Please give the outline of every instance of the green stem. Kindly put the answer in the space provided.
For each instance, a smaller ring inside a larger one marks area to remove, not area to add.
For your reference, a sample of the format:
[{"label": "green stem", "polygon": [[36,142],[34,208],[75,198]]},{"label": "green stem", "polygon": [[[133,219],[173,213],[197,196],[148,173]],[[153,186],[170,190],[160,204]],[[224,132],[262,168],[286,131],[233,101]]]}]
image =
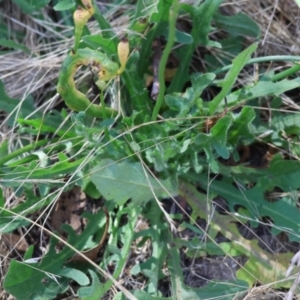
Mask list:
[{"label": "green stem", "polygon": [[86,96],[86,95],[77,90],[75,83],[74,76],[80,66],[87,66],[96,64],[100,66],[104,69],[109,70],[113,73],[117,73],[119,65],[113,62],[108,58],[106,54],[93,50],[87,48],[85,49],[80,49],[75,53],[71,53],[67,56],[62,65],[61,70],[59,74],[59,78],[57,88],[58,93],[60,94],[69,108],[74,111],[86,111],[86,114],[97,118],[102,116],[105,109],[106,115],[113,116],[117,116],[117,111],[114,110],[108,107],[102,107],[96,104],[92,104]]},{"label": "green stem", "polygon": [[172,6],[170,11],[169,22],[169,29],[168,40],[165,48],[163,52],[159,66],[158,76],[159,82],[159,92],[156,104],[154,108],[152,116],[152,120],[155,121],[156,119],[163,102],[165,90],[165,85],[164,74],[168,58],[174,43],[175,37],[176,22],[177,18],[178,10],[178,4],[177,0],[175,0]]},{"label": "green stem", "polygon": [[[266,62],[275,61],[289,61],[291,62],[300,61],[300,56],[282,55],[276,55],[274,56],[269,56],[254,58],[249,60],[246,64],[246,65],[250,65],[250,64]],[[225,72],[231,69],[232,65],[233,64],[230,64],[214,71],[213,73],[218,74]]]},{"label": "green stem", "polygon": [[[49,155],[55,151],[62,151],[66,148],[65,143],[68,140],[61,140],[61,144],[51,145],[45,147],[43,151],[48,155]],[[8,163],[8,167],[14,167],[28,163],[29,163],[34,160],[36,160],[36,155],[29,154],[29,155],[25,157],[13,162],[9,164]],[[77,137],[72,139],[72,143],[74,144],[82,140],[82,137]]]},{"label": "green stem", "polygon": [[[35,143],[30,144],[19,149],[18,149],[11,153],[0,159],[0,166],[2,166],[7,162],[23,154],[31,151],[36,149],[49,143],[49,140],[42,140]],[[44,149],[45,152],[52,150],[50,151],[61,149],[59,148],[63,145],[57,145],[55,146],[51,145]],[[52,139],[51,142],[53,144],[57,142],[65,143],[66,141],[67,140],[62,140],[60,136],[59,138]],[[28,157],[22,158],[24,159],[23,163],[27,162],[30,157],[30,154]],[[16,166],[16,162],[13,163],[9,165],[11,167]],[[76,140],[76,141],[83,138],[79,137],[78,137],[74,139]],[[20,159],[17,164],[20,165]]]},{"label": "green stem", "polygon": [[[125,230],[124,233],[126,244],[125,242],[122,249],[120,252],[120,257],[116,267],[113,275],[111,276],[115,279],[119,278],[120,275],[124,269],[125,266],[128,259],[129,253],[131,248],[131,244],[134,237],[135,232],[134,231],[134,226],[136,225],[137,219],[141,211],[140,207],[132,205],[130,210],[128,214],[128,218],[130,222],[131,223],[127,224],[129,228],[126,228],[126,232]],[[101,294],[102,296],[110,289],[113,284],[113,280],[109,280],[101,286]]]},{"label": "green stem", "polygon": [[[0,166],[4,165],[7,162],[27,152],[34,150],[34,149],[47,144],[48,142],[49,144],[49,140],[43,140],[35,143],[33,143],[19,149],[18,149],[12,153],[11,153],[0,159]],[[57,142],[62,138],[57,138],[50,141],[53,143]]]},{"label": "green stem", "polygon": [[300,64],[295,64],[295,65],[273,76],[272,79],[273,82],[277,81],[292,75],[300,70]]}]

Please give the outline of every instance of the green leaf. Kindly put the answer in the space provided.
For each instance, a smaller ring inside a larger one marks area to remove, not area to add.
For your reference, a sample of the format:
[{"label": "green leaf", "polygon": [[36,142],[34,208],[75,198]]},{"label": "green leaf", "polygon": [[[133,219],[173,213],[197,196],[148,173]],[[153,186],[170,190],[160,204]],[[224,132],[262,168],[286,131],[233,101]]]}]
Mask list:
[{"label": "green leaf", "polygon": [[233,295],[240,291],[244,291],[247,285],[244,281],[234,282],[234,284],[230,284],[230,282],[223,283],[211,282],[202,288],[191,288],[185,285],[182,272],[182,269],[179,263],[180,259],[179,252],[176,247],[169,245],[174,243],[173,240],[169,242],[168,251],[168,266],[171,279],[172,298],[177,299],[212,299],[216,298],[222,299],[231,300]]},{"label": "green leaf", "polygon": [[[204,59],[206,61],[208,68],[207,66],[207,71],[212,72],[213,72],[217,69],[227,65],[230,65],[231,63],[230,57],[235,57],[242,51],[243,47],[244,40],[243,37],[239,36],[235,37],[231,36],[229,36],[226,38],[221,40],[220,39],[221,49],[225,50],[219,53],[207,54],[205,54]],[[223,53],[225,51],[229,55],[224,56]]]},{"label": "green leaf", "polygon": [[4,207],[5,203],[4,197],[2,189],[0,191],[0,208],[3,207]]},{"label": "green leaf", "polygon": [[194,141],[196,145],[203,146],[206,144],[208,144],[211,138],[211,136],[207,134],[201,133],[200,133],[195,137]]},{"label": "green leaf", "polygon": [[269,169],[268,176],[270,179],[270,184],[269,188],[271,188],[275,186],[279,187],[285,191],[289,191],[298,189],[300,187],[300,183],[298,179],[300,175],[300,163],[299,161],[295,161],[283,160],[279,159],[281,160],[272,161]]},{"label": "green leaf", "polygon": [[[55,299],[58,293],[63,293],[69,286],[70,278],[76,281],[81,285],[85,285],[90,282],[88,277],[81,271],[65,267],[65,262],[75,255],[73,250],[66,246],[58,253],[56,253],[56,239],[52,237],[50,241],[50,245],[47,253],[39,263],[26,263],[13,260],[10,265],[4,281],[4,286],[5,290],[18,299],[27,300],[44,299],[46,300]],[[68,235],[68,242],[81,252],[87,243],[99,230],[102,223],[105,218],[103,211],[101,211],[96,214],[84,214],[84,217],[87,218],[88,222],[84,230],[79,237],[70,226],[63,226]],[[27,262],[30,256],[26,254]]]},{"label": "green leaf", "polygon": [[230,158],[229,157],[229,152],[226,146],[227,137],[227,133],[232,123],[232,118],[227,116],[220,119],[217,122],[212,128],[211,130],[212,140],[212,145],[220,156],[226,159]]},{"label": "green leaf", "polygon": [[71,279],[75,281],[80,285],[85,286],[83,285],[88,285],[90,282],[89,278],[81,271],[75,269],[64,267],[63,269],[59,270],[56,274],[56,275],[66,277]]},{"label": "green leaf", "polygon": [[90,181],[88,180],[87,182],[86,178],[83,179],[86,181],[84,187],[83,185],[83,189],[85,193],[85,194],[94,199],[98,199],[102,196],[101,195],[93,183]]},{"label": "green leaf", "polygon": [[232,66],[231,68],[226,75],[224,79],[219,85],[222,89],[218,95],[209,103],[209,110],[211,115],[215,112],[218,106],[224,99],[230,91],[236,80],[240,72],[248,61],[250,60],[251,56],[256,49],[258,45],[259,44],[255,43],[240,53],[232,62]]},{"label": "green leaf", "polygon": [[102,294],[101,284],[97,274],[92,270],[87,271],[90,273],[92,281],[92,283],[90,286],[86,287],[81,287],[78,291],[78,297],[83,300],[97,300],[101,298]]},{"label": "green leaf", "polygon": [[234,147],[239,143],[237,142],[242,141],[246,144],[248,144],[254,140],[254,135],[251,131],[251,122],[254,120],[255,116],[255,112],[253,108],[251,107],[247,107],[247,106],[242,108],[241,112],[237,114],[233,114],[233,123],[231,127],[230,128],[228,135],[228,142]]},{"label": "green leaf", "polygon": [[39,167],[36,162],[32,162],[28,167],[20,166],[14,169],[14,172],[12,172],[3,177],[3,180],[14,179],[18,180],[41,179],[54,179],[54,176],[60,176],[65,175],[69,173],[75,172],[78,167],[82,162],[82,158],[79,160],[70,163],[68,157],[61,152],[58,155],[60,161],[50,166],[46,169]]},{"label": "green leaf", "polygon": [[[257,180],[256,184],[253,188],[245,189],[242,191],[233,186],[232,178],[225,178],[221,181],[216,181],[208,182],[204,174],[198,174],[199,183],[202,188],[206,189],[206,188],[209,183],[209,190],[214,193],[222,197],[228,201],[229,208],[233,213],[235,205],[240,205],[246,208],[248,211],[252,220],[257,220],[265,216],[267,216],[271,218],[276,226],[272,226],[272,231],[275,235],[280,232],[280,227],[285,228],[290,228],[287,232],[291,241],[297,240],[297,237],[300,233],[300,225],[298,220],[300,216],[299,212],[296,208],[296,204],[291,195],[283,198],[278,201],[272,203],[265,201],[265,193],[267,190],[271,190],[276,186],[280,187],[285,192],[290,192],[300,187],[299,177],[300,175],[300,162],[279,161],[271,165],[270,169],[264,170],[256,171],[256,176]],[[258,221],[252,221],[252,226],[258,226]]]},{"label": "green leaf", "polygon": [[175,41],[181,44],[189,44],[193,43],[193,37],[191,35],[184,32],[180,31],[176,29],[175,32]]},{"label": "green leaf", "polygon": [[8,144],[8,140],[4,140],[0,142],[0,157],[4,157],[5,156],[9,153]]},{"label": "green leaf", "polygon": [[25,13],[31,13],[38,10],[43,7],[47,5],[50,1],[51,0],[13,0],[13,2],[17,4],[23,11]]},{"label": "green leaf", "polygon": [[58,294],[63,292],[67,290],[68,286],[68,279],[64,278],[56,278],[56,280],[45,272],[37,269],[37,264],[27,264],[14,260],[12,260],[10,264],[9,269],[5,277],[4,285],[4,289],[12,295],[18,299],[27,300],[36,300],[34,299],[43,300],[47,300],[54,299]]},{"label": "green leaf", "polygon": [[[236,273],[236,277],[241,280],[246,281],[250,287],[259,282],[266,285],[271,283],[273,288],[285,288],[289,289],[293,283],[291,279],[286,279],[286,266],[288,266],[294,253],[288,252],[284,253],[277,253],[273,255],[276,256],[272,259],[268,257],[268,261],[261,260],[259,263],[257,257],[250,255],[248,261],[244,264],[243,268],[240,268]],[[255,241],[252,241],[252,248],[258,251],[260,251],[260,255],[263,256],[265,255],[260,248]],[[276,277],[276,282],[274,282],[274,277]]]},{"label": "green leaf", "polygon": [[208,36],[211,30],[212,30],[211,23],[213,16],[222,2],[224,0],[214,0],[202,2],[200,6],[197,7],[186,4],[181,4],[181,8],[189,13],[192,17],[193,25],[191,34],[194,40],[194,44],[196,45],[211,46],[215,45],[215,42],[210,40]]},{"label": "green leaf", "polygon": [[265,125],[266,129],[265,130],[273,128],[277,131],[286,130],[289,128],[294,127],[298,130],[299,130],[300,118],[300,114],[298,113],[284,114],[280,113],[273,116],[270,123],[268,123]]},{"label": "green leaf", "polygon": [[53,7],[55,9],[53,10],[60,11],[67,10],[73,8],[76,4],[74,0],[63,0],[61,1]]},{"label": "green leaf", "polygon": [[117,48],[115,42],[110,38],[105,38],[101,35],[99,34],[95,34],[97,35],[91,35],[83,36],[82,39],[86,44],[95,49],[99,48],[100,47],[109,55],[115,55],[117,52]]},{"label": "green leaf", "polygon": [[199,97],[204,89],[215,79],[216,75],[212,73],[198,74],[200,73],[194,73],[191,77],[192,87],[194,91],[194,94]]},{"label": "green leaf", "polygon": [[217,152],[218,156],[227,159],[229,158],[229,147],[227,144],[227,135],[230,128],[232,124],[232,116],[225,116],[217,121],[217,122],[212,128],[209,134],[200,133],[196,136],[194,140],[195,144],[201,146],[205,152],[208,162],[214,173],[218,172],[218,165],[214,158],[213,149]]},{"label": "green leaf", "polygon": [[178,117],[185,117],[189,114],[194,114],[199,115],[196,103],[199,101],[199,94],[208,84],[208,82],[212,82],[209,80],[215,75],[211,74],[203,75],[196,76],[193,78],[193,88],[187,88],[183,95],[178,93],[168,94],[165,97],[165,101],[167,105],[172,109],[170,110],[179,111],[176,115]]},{"label": "green leaf", "polygon": [[34,245],[33,245],[29,246],[29,247],[24,256],[24,261],[28,260],[26,259],[31,259],[34,251]]},{"label": "green leaf", "polygon": [[137,299],[150,300],[171,300],[174,298],[167,297],[169,298],[164,297],[160,297],[151,295],[148,293],[142,290],[135,290],[133,293],[133,294]]},{"label": "green leaf", "polygon": [[180,96],[182,95],[176,94],[167,94],[165,97],[165,101],[169,108],[175,111],[177,111],[179,112],[175,115],[178,117],[185,117],[191,108],[194,102],[194,99],[185,97]]},{"label": "green leaf", "polygon": [[192,18],[192,22],[194,25],[192,28],[191,35],[193,39],[193,43],[187,44],[179,49],[177,54],[180,58],[180,62],[178,70],[175,75],[169,88],[168,89],[169,92],[181,92],[185,84],[189,79],[189,70],[192,57],[195,50],[199,45],[213,47],[220,47],[219,43],[209,39],[209,34],[212,30],[211,23],[213,16],[217,10],[219,6],[224,0],[212,0],[210,1],[204,1],[197,7],[192,6],[187,4],[180,4],[180,9],[184,10],[190,14]]},{"label": "green leaf", "polygon": [[[153,193],[155,193],[156,197],[161,198],[167,195],[159,183],[145,170],[144,170],[140,162],[131,162],[128,160],[121,162],[116,162],[110,159],[105,159],[92,170],[91,180],[95,185],[101,194],[108,200],[115,200],[120,205],[124,204],[130,197],[135,204],[143,204],[152,199],[154,199]],[[168,181],[159,181],[173,196],[175,193],[175,189]]]},{"label": "green leaf", "polygon": [[291,80],[284,79],[280,81],[274,82],[270,80],[261,80],[255,85],[251,87],[247,87],[236,91],[227,96],[227,101],[229,105],[235,105],[241,101],[245,101],[261,97],[273,95],[278,96],[285,92],[293,89],[299,87],[300,82],[300,78],[298,77]]},{"label": "green leaf", "polygon": [[252,97],[248,99],[251,99],[267,95],[273,95],[278,96],[287,91],[295,88],[299,86],[300,79],[298,78],[297,78],[293,80],[284,79],[280,81],[275,82],[262,80],[260,81],[248,91],[247,89],[247,93]]},{"label": "green leaf", "polygon": [[[37,135],[45,133],[45,134],[54,133],[65,137],[72,138],[76,135],[72,129],[72,122],[69,120],[64,120],[62,114],[55,110],[50,113],[47,113],[44,118],[38,116],[42,115],[38,111],[36,115],[35,114],[36,119],[30,119],[18,118],[18,124],[23,125],[22,130],[24,133],[28,130],[31,134],[35,134]],[[58,131],[57,124],[63,124]]]},{"label": "green leaf", "polygon": [[213,154],[210,146],[205,146],[204,148],[205,154],[207,158],[207,161],[213,173],[217,174],[219,171],[219,167],[218,163],[214,157],[214,155]]},{"label": "green leaf", "polygon": [[172,4],[173,0],[160,0],[156,1],[150,0],[145,0],[144,3],[146,10],[143,12],[144,16],[149,16],[150,22],[154,22],[157,23],[159,22],[168,20],[169,16],[170,8]]},{"label": "green leaf", "polygon": [[94,17],[98,23],[99,28],[101,28],[102,34],[104,38],[109,38],[113,40],[117,40],[117,36],[115,35],[113,31],[110,23],[100,10],[98,6],[99,5],[94,5],[95,11]]},{"label": "green leaf", "polygon": [[150,283],[155,287],[157,287],[158,282],[159,278],[158,279],[159,272],[157,263],[157,259],[152,256],[147,260],[138,264],[135,265],[131,270],[131,274],[133,275],[137,275],[140,273],[141,273],[146,276],[149,280],[149,284]]},{"label": "green leaf", "polygon": [[[193,42],[193,37],[189,34],[185,32],[183,32],[177,29],[175,29],[175,37],[174,41],[183,45],[192,44]],[[163,29],[161,31],[161,35],[165,37],[167,40],[169,31],[168,32],[168,27],[163,27]]]},{"label": "green leaf", "polygon": [[[112,275],[116,281],[121,275],[127,262],[135,232],[134,230],[137,219],[141,212],[141,207],[134,205],[134,206],[129,204],[128,207],[124,207],[117,213],[116,217],[116,221],[112,226],[112,233],[115,237],[118,231],[120,234],[120,239],[116,238],[111,241],[108,246],[110,252],[114,254],[107,262],[109,263],[111,262],[114,266],[114,272]],[[102,298],[113,285],[113,281],[109,280],[104,283],[99,284],[97,279],[93,277],[94,282],[92,283],[93,289],[98,297],[97,300]],[[120,219],[125,214],[130,222],[120,227],[119,225]],[[83,289],[84,293],[89,293],[88,286],[87,289]],[[95,298],[87,298],[91,296],[86,295],[86,300],[93,299]],[[119,242],[123,243],[121,250]]]},{"label": "green leaf", "polygon": [[239,13],[233,16],[227,16],[220,14],[222,13],[217,12],[214,17],[217,27],[218,27],[230,33],[230,35],[235,36],[241,35],[244,36],[250,36],[255,38],[259,38],[260,34],[260,29],[256,22],[253,21],[249,16],[242,13]]},{"label": "green leaf", "polygon": [[[26,116],[30,115],[35,109],[34,105],[33,100],[31,97],[27,97],[25,100],[21,101],[20,100],[11,98],[6,94],[4,85],[2,81],[0,81],[0,110],[4,111],[8,114],[13,114],[9,117],[8,124],[9,126],[13,126],[14,122],[16,118],[17,111],[19,110],[21,115]],[[41,113],[38,112],[33,115],[41,118],[42,117]],[[20,106],[20,111],[19,109]]]},{"label": "green leaf", "polygon": [[30,54],[31,52],[28,48],[23,45],[20,44],[15,42],[12,40],[4,39],[0,39],[0,46],[2,46],[6,48],[10,48],[23,51],[25,53]]},{"label": "green leaf", "polygon": [[[35,196],[31,190],[26,190],[23,194],[27,201],[22,202],[13,208],[11,208],[11,211],[17,214],[24,216],[37,211],[41,208],[49,204],[53,198],[49,197],[41,202],[39,197]],[[4,207],[4,203],[2,204],[0,203],[0,232],[5,233],[12,232],[13,230],[22,226],[26,226],[30,223],[21,217],[17,217],[9,212],[7,211],[1,210],[2,207]]]},{"label": "green leaf", "polygon": [[[210,240],[223,251],[227,257],[233,249],[226,247],[222,247],[222,243],[217,245],[215,242],[216,236],[220,234],[233,242],[231,246],[234,248],[235,256],[239,252],[248,257],[247,263],[237,270],[236,277],[245,281],[252,287],[255,283],[259,282],[262,284],[271,284],[275,287],[291,287],[291,280],[283,280],[286,276],[286,267],[294,253],[289,252],[283,253],[275,253],[260,246],[258,239],[247,239],[241,235],[240,231],[237,226],[237,222],[248,227],[248,224],[244,224],[248,219],[249,215],[247,214],[247,219],[241,218],[244,210],[239,209],[239,214],[221,214],[215,211],[214,216],[210,220],[210,228],[207,235]],[[208,220],[207,208],[206,204],[208,200],[207,199],[211,200],[220,194],[212,193],[202,193],[198,191],[194,184],[188,184],[181,181],[179,194],[184,197],[192,209],[191,219],[201,218]],[[247,198],[253,202],[257,198]],[[195,252],[194,246],[190,249]],[[278,279],[274,283],[274,278]],[[208,191],[211,191],[210,186]],[[257,211],[260,212],[258,207]]]}]

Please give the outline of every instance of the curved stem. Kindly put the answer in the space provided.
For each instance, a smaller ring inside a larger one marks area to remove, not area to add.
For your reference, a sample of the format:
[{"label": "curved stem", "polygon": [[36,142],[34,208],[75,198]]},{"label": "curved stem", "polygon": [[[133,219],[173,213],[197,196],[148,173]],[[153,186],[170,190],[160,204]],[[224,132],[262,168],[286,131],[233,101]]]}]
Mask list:
[{"label": "curved stem", "polygon": [[163,103],[164,96],[165,90],[165,85],[164,74],[168,58],[175,40],[175,36],[176,22],[178,11],[178,2],[176,1],[175,0],[171,8],[169,18],[169,29],[168,40],[165,48],[163,52],[159,66],[158,76],[160,88],[159,86],[159,92],[158,96],[157,101],[153,110],[152,119],[154,122],[157,118],[157,116],[161,107]]},{"label": "curved stem", "polygon": [[91,103],[87,97],[76,88],[74,76],[79,66],[93,66],[106,71],[107,77],[99,81],[104,83],[113,77],[117,72],[119,66],[108,58],[106,54],[86,48],[87,49],[80,49],[75,53],[70,53],[64,61],[60,73],[57,87],[57,91],[62,97],[69,108],[74,111],[85,111],[88,115],[101,118],[103,116],[104,110],[106,115],[113,116],[117,116],[117,111],[105,106],[104,107]]}]

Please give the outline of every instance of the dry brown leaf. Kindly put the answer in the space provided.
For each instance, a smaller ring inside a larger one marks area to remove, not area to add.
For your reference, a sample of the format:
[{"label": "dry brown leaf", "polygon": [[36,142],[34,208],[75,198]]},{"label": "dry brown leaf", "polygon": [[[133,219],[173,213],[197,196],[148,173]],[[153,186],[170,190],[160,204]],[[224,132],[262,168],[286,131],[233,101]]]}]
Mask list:
[{"label": "dry brown leaf", "polygon": [[[103,206],[103,210],[105,214],[106,218],[106,223],[104,233],[98,245],[93,248],[86,251],[81,252],[82,254],[88,258],[93,261],[95,261],[99,252],[103,245],[106,239],[109,226],[109,214],[106,208],[104,207]],[[74,262],[78,263],[79,262],[85,262],[85,258],[80,255],[77,253],[67,262]]]},{"label": "dry brown leaf", "polygon": [[28,244],[25,239],[23,235],[22,238],[20,235],[12,233],[5,233],[7,234],[2,234],[1,237],[2,242],[10,249],[14,249],[18,251],[26,252],[28,248]]},{"label": "dry brown leaf", "polygon": [[[58,231],[62,234],[61,227],[63,224],[67,224],[71,226],[74,231],[78,234],[82,232],[86,223],[86,219],[81,217],[82,212],[86,210],[87,203],[85,194],[81,191],[80,187],[75,186],[73,189],[67,192],[63,193],[58,200],[54,209],[51,216],[51,225],[53,229]],[[103,209],[106,216],[106,224],[103,236],[100,241],[98,245],[93,248],[86,251],[80,252],[85,256],[90,259],[94,261],[96,260],[98,254],[106,239],[109,225],[109,215],[107,210],[104,207]],[[76,253],[68,262],[84,262],[85,258],[80,255]]]},{"label": "dry brown leaf", "polygon": [[81,232],[84,225],[84,221],[80,215],[84,210],[86,206],[86,198],[85,194],[81,191],[80,187],[75,186],[72,190],[62,193],[55,206],[52,212],[51,217],[51,225],[54,230],[61,232],[61,226],[64,224],[69,224],[78,235]]}]

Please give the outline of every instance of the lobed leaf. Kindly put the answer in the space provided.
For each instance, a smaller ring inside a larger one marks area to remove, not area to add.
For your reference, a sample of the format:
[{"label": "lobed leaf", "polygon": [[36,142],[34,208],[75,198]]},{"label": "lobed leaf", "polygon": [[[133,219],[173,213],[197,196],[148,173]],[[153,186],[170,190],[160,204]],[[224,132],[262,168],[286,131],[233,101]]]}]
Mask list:
[{"label": "lobed leaf", "polygon": [[[31,263],[28,262],[32,253],[32,249],[29,249],[27,254],[25,255],[27,263],[12,260],[8,271],[4,280],[4,287],[6,291],[10,293],[18,299],[26,300],[45,299],[55,299],[58,293],[65,292],[69,285],[70,278],[76,281],[81,285],[86,285],[90,282],[88,277],[83,272],[73,268],[66,268],[65,263],[74,255],[74,251],[66,246],[57,254],[55,248],[57,241],[52,236],[47,254],[42,258],[41,262]],[[80,251],[82,251],[86,243],[99,229],[98,225],[102,222],[100,215],[104,213],[101,211],[95,215],[89,214],[85,214],[85,216],[88,220],[87,226],[78,239],[78,236],[71,227],[64,226],[68,234],[68,242]]]},{"label": "lobed leaf", "polygon": [[116,162],[110,159],[104,159],[94,168],[92,170],[91,180],[102,195],[108,200],[113,200],[120,205],[124,204],[129,198],[136,204],[144,204],[154,198],[154,193],[159,199],[168,195],[163,188],[163,186],[174,196],[175,190],[169,181],[160,181],[162,186],[146,171],[139,162],[131,162],[128,160],[121,162]]},{"label": "lobed leaf", "polygon": [[212,138],[211,139],[212,145],[220,156],[226,159],[230,158],[229,157],[229,152],[227,146],[226,148],[227,140],[227,133],[232,123],[232,118],[228,116],[225,116],[217,121],[217,123],[213,126],[211,130],[211,134]]},{"label": "lobed leaf", "polygon": [[[285,279],[286,268],[293,254],[289,252],[285,253],[275,253],[262,249],[258,244],[258,240],[250,240],[243,237],[237,228],[237,217],[229,214],[225,215],[218,213],[215,211],[212,219],[210,219],[210,228],[207,233],[207,237],[218,246],[215,242],[215,236],[220,233],[233,242],[231,246],[235,248],[237,254],[244,253],[249,259],[246,264],[239,269],[236,274],[237,278],[247,282],[250,287],[258,281],[262,284],[267,284],[272,283],[272,286],[281,287],[290,287],[291,281]],[[179,194],[183,196],[192,208],[193,212],[191,217],[195,220],[199,217],[207,220],[207,195],[199,192],[195,187],[187,183],[181,182]],[[224,251],[224,255],[229,255],[229,252],[225,252],[230,248],[222,247],[220,243],[219,248]],[[210,192],[212,192],[223,197],[223,193],[219,193],[216,189],[211,190],[211,185],[210,188]],[[239,205],[244,205],[244,203],[239,202]],[[229,203],[232,200],[227,197]],[[200,182],[202,182],[203,177],[201,176]],[[242,218],[241,219],[240,223],[243,223]],[[273,281],[276,277],[276,282]]]}]

